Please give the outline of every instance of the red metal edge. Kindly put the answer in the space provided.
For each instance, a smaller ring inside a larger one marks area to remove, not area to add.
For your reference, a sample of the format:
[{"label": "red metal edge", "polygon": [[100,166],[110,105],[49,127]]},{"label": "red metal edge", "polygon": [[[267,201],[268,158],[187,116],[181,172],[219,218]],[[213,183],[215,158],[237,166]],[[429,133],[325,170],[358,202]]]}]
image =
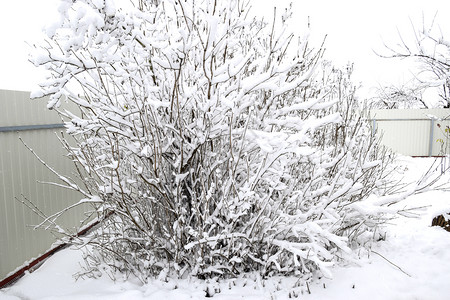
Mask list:
[{"label": "red metal edge", "polygon": [[[48,258],[56,253],[70,245],[70,243],[63,243],[48,251],[42,255],[35,259],[30,263],[12,274],[6,278],[0,281],[0,289],[2,289],[12,285],[24,275],[28,271],[39,264],[44,262]],[[77,238],[86,234],[97,225],[101,222],[100,221],[96,221],[85,228],[76,234]],[[109,212],[106,217],[107,218],[112,215],[112,212]]]},{"label": "red metal edge", "polygon": [[1,281],[0,282],[0,289],[7,287],[13,284],[14,283],[24,275],[26,271],[28,271],[54,254],[68,245],[66,244],[62,244],[50,250],[44,254],[37,258],[27,265],[23,267],[11,275]]}]

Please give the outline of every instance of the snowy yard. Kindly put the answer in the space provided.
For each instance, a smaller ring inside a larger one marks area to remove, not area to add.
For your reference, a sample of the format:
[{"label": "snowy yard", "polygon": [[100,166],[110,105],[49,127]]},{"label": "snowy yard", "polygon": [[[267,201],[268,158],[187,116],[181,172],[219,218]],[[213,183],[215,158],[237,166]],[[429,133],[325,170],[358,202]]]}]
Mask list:
[{"label": "snowy yard", "polygon": [[[450,209],[450,192],[440,191],[431,191],[412,196],[397,205],[411,207],[424,207],[420,212],[420,218],[398,217],[384,228],[386,239],[371,246],[371,252],[361,250],[360,258],[351,265],[332,267],[333,279],[315,279],[309,286],[310,295],[305,285],[299,299],[445,299],[450,293],[450,233],[439,227],[430,227],[432,216]],[[76,282],[72,275],[78,271],[81,261],[81,252],[73,249],[67,249],[53,256],[34,272],[25,276],[13,286],[0,291],[0,299],[151,299],[204,299],[208,288],[214,299],[289,299],[290,295],[301,294],[301,288],[293,288],[298,280],[292,277],[288,278],[279,277],[263,280],[256,275],[252,274],[235,279],[205,282],[197,279],[176,280],[171,278],[167,283],[163,278],[155,279],[145,286],[132,281],[113,282],[105,276],[99,279],[80,279]],[[429,159],[402,157],[398,163],[405,166],[405,181],[411,181],[420,176],[433,161]],[[442,179],[448,182],[448,175]]]},{"label": "snowy yard", "polygon": [[[58,181],[50,184],[80,193],[79,201],[57,212],[43,212],[35,199],[24,201],[43,220],[35,227],[53,231],[72,247],[59,252],[11,286],[0,291],[0,299],[202,299],[209,296],[218,299],[444,299],[450,292],[450,234],[441,227],[430,227],[433,217],[443,214],[450,219],[450,170],[433,183],[433,177],[423,176],[433,163],[431,158],[398,157],[392,170],[392,152],[384,151],[378,133],[383,131],[370,116],[368,108],[450,107],[450,41],[423,17],[422,31],[411,20],[414,39],[410,45],[403,30],[398,30],[400,45],[387,41],[378,56],[418,61],[414,82],[399,88],[383,83],[376,97],[359,94],[352,62],[341,66],[328,56],[325,36],[313,37],[309,19],[299,27],[299,7],[274,8],[269,17],[251,10],[252,5],[264,7],[259,1],[176,0],[172,1],[61,0],[58,6],[58,18],[47,24],[39,42],[28,43],[33,51],[26,59],[47,73],[30,97],[48,97],[47,108],[56,110],[67,132],[57,137],[76,170],[64,174],[25,144],[39,162],[54,174]],[[440,153],[450,153],[450,127],[433,116],[428,142],[440,142]],[[63,214],[79,207],[85,215],[74,230],[64,223]],[[77,237],[73,233],[95,221],[98,225],[89,236]],[[441,101],[426,102],[422,95],[431,88]],[[433,135],[434,125],[444,134],[442,139]],[[445,168],[434,165],[434,176]],[[357,17],[351,27],[360,27]]]}]

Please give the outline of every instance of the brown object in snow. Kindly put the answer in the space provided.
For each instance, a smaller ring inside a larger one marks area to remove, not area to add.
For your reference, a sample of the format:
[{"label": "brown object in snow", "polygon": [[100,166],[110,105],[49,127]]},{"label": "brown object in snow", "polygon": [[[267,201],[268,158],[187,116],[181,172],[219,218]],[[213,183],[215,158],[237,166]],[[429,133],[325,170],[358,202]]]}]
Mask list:
[{"label": "brown object in snow", "polygon": [[433,218],[432,222],[432,226],[440,226],[444,228],[445,230],[450,232],[450,220],[446,220],[444,216],[442,215],[440,215]]}]

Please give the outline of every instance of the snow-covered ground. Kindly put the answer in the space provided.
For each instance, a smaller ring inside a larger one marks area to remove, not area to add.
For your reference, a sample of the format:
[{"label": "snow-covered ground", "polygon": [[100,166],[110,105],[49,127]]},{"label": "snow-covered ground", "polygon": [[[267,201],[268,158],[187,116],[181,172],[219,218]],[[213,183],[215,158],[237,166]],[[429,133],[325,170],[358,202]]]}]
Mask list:
[{"label": "snow-covered ground", "polygon": [[[420,212],[420,218],[411,218],[399,217],[386,226],[386,239],[373,245],[371,251],[362,251],[359,259],[353,265],[337,266],[332,269],[334,279],[317,279],[309,285],[309,292],[303,287],[303,295],[299,295],[299,299],[366,299],[406,299],[450,299],[450,233],[439,227],[430,227],[432,216],[439,212],[450,212],[450,191],[430,191],[412,196],[398,205],[412,207],[424,207]],[[158,278],[143,286],[135,281],[112,282],[105,276],[99,279],[80,279],[76,282],[72,275],[79,270],[81,261],[81,252],[76,250],[66,249],[53,256],[34,272],[26,275],[13,286],[0,291],[0,299],[109,299],[126,300],[133,299],[203,299],[207,288],[215,299],[229,300],[236,299],[287,299],[295,294],[300,294],[301,288],[294,288],[298,278],[273,278],[264,281],[256,275],[249,274],[244,278],[217,282],[213,281],[207,282],[194,279],[164,281]],[[418,178],[432,162],[430,159],[402,157],[398,163],[405,166],[405,182]],[[443,180],[448,181],[450,177],[448,173]]]}]

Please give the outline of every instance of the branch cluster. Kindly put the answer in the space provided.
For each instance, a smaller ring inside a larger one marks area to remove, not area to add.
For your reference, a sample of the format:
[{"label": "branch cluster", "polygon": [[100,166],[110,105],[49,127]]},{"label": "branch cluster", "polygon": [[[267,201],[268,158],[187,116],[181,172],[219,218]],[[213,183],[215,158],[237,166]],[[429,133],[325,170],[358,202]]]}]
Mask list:
[{"label": "branch cluster", "polygon": [[[392,58],[409,59],[417,63],[418,67],[414,74],[415,78],[410,87],[395,88],[390,86],[380,93],[378,104],[385,104],[388,109],[392,105],[402,107],[404,105],[408,107],[415,103],[426,108],[430,108],[434,106],[439,106],[445,108],[450,108],[450,41],[445,38],[442,32],[435,23],[436,15],[428,27],[423,22],[422,27],[417,28],[412,23],[412,38],[407,38],[405,34],[400,34],[400,41],[397,45],[391,46],[386,46],[388,53],[381,56]],[[422,94],[429,88],[436,90],[437,97],[431,101],[423,101]],[[394,89],[401,94],[395,93]]]},{"label": "branch cluster", "polygon": [[[33,62],[47,68],[51,75],[36,95],[50,95],[49,107],[57,110],[66,120],[67,132],[75,142],[62,141],[79,173],[80,184],[68,177],[61,177],[68,187],[79,191],[92,206],[101,226],[95,233],[79,242],[88,245],[86,275],[97,276],[105,272],[113,276],[118,271],[135,275],[145,283],[151,276],[169,272],[182,276],[192,274],[201,277],[220,275],[231,276],[256,269],[265,276],[276,274],[312,274],[316,270],[330,276],[328,267],[351,252],[351,248],[368,240],[367,233],[379,225],[386,210],[368,209],[358,204],[374,193],[383,195],[391,186],[385,169],[390,160],[379,148],[364,120],[364,114],[358,106],[350,80],[351,68],[343,72],[321,61],[322,49],[310,49],[307,42],[289,33],[282,18],[279,33],[261,19],[247,19],[247,4],[242,1],[140,1],[133,10],[116,9],[109,1],[65,1],[59,28],[51,31],[46,45],[36,50]],[[69,111],[58,104],[62,96],[80,109]]]}]

